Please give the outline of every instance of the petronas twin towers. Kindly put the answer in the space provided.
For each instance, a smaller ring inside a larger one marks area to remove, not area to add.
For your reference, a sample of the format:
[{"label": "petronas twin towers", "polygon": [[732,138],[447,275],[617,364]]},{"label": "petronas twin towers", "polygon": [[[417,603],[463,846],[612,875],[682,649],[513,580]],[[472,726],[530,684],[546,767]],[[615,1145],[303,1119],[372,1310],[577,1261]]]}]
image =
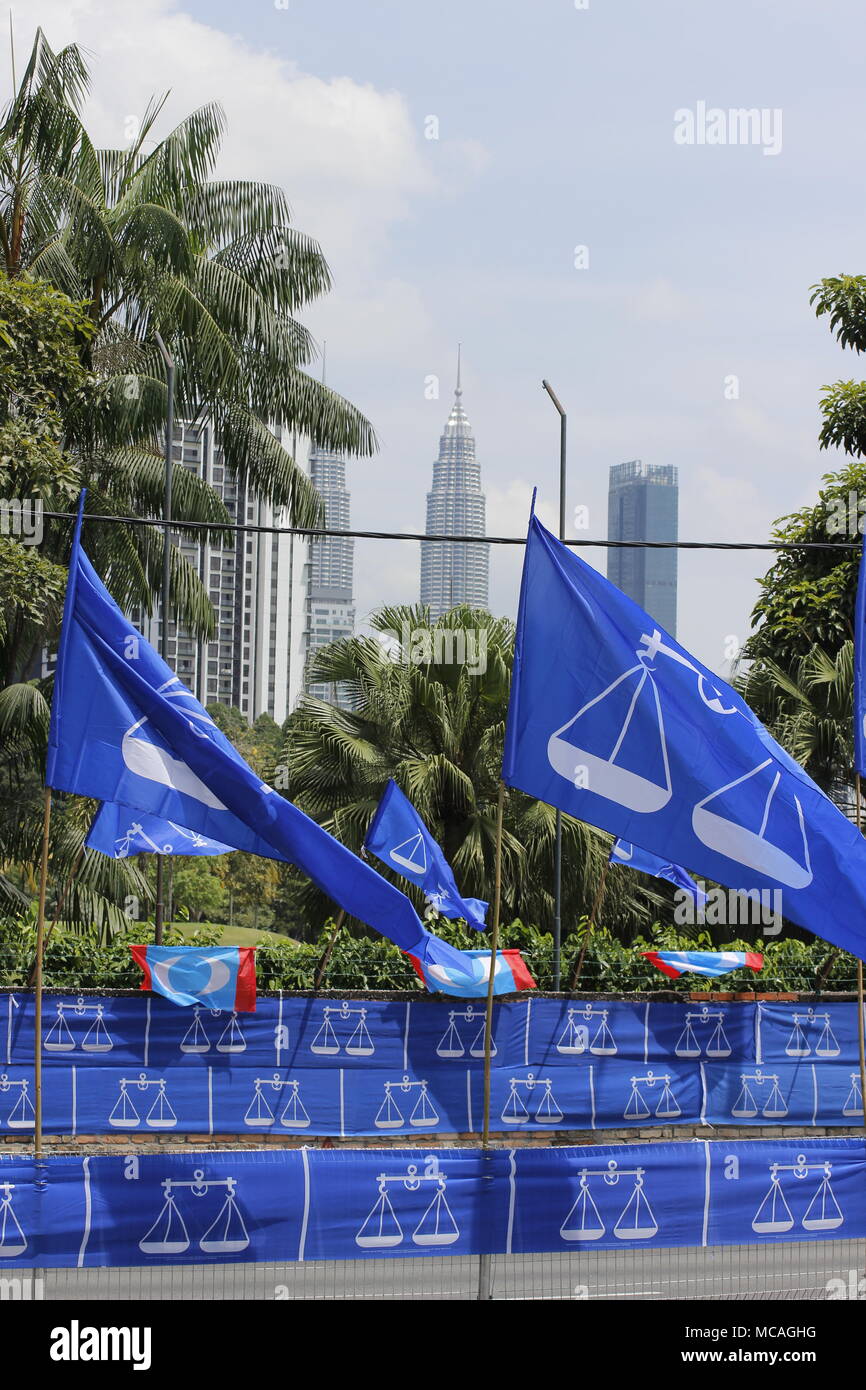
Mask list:
[{"label": "petronas twin towers", "polygon": [[[434,464],[432,488],[427,494],[426,535],[430,537],[465,536],[483,538],[486,534],[484,493],[481,488],[480,466],[475,457],[475,439],[462,402],[460,359],[458,354],[457,382],[454,402],[440,440],[439,455]],[[431,616],[434,620],[456,605],[463,604],[478,608],[488,608],[489,548],[486,544],[442,539],[432,539],[421,542],[421,602],[429,607]]]}]

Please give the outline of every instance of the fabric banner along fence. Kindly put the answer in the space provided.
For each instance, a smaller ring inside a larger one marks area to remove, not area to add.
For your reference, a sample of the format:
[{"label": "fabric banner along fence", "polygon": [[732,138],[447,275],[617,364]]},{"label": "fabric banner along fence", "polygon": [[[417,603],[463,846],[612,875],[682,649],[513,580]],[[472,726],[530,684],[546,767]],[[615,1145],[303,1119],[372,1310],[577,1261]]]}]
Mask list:
[{"label": "fabric banner along fence", "polygon": [[750,1244],[866,1237],[866,1145],[860,1139],[728,1141],[481,1151],[476,1149],[296,1150],[130,1154],[103,1157],[49,1156],[37,1167],[32,1160],[0,1157],[0,1275],[9,1268],[175,1265],[230,1262],[285,1262],[386,1257]]},{"label": "fabric banner along fence", "polygon": [[[260,998],[254,1015],[177,1007],[159,997],[48,996],[44,1006],[44,1128],[53,1134],[176,1133],[241,1135],[292,1132],[307,1136],[479,1134],[483,1121],[483,1007],[474,1001]],[[495,1005],[491,1124],[498,1132],[580,1130],[694,1124],[850,1126],[862,1122],[856,1004],[582,1001],[527,998]],[[33,1131],[33,997],[22,992],[0,995],[0,1134]]]}]

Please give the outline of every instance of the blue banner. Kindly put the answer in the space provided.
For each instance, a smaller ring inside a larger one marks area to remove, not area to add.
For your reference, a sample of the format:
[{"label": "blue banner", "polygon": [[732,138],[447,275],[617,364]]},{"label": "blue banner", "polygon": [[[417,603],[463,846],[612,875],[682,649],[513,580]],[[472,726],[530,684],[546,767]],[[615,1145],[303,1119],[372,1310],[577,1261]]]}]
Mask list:
[{"label": "blue banner", "polygon": [[217,843],[295,864],[344,910],[424,960],[460,967],[459,953],[424,929],[408,897],[255,774],[189,691],[121,612],[80,546],[83,496],[73,541],[51,710],[45,785],[172,821]]},{"label": "blue banner", "polygon": [[[43,1090],[45,1131],[60,1134],[296,1134],[300,1136],[470,1136],[482,1132],[484,1005],[460,999],[397,1001],[259,996],[255,1014],[176,1007],[160,997],[48,996],[44,1000]],[[862,1123],[856,1004],[581,1001],[529,998],[495,1003],[491,1124],[500,1133],[596,1130],[706,1124],[850,1127]],[[33,1133],[33,997],[23,992],[0,995],[0,1135]]]},{"label": "blue banner", "polygon": [[525,554],[503,769],[505,781],[561,810],[734,890],[779,894],[783,916],[862,958],[866,953],[866,845],[862,834],[775,741],[738,694],[688,652],[625,595],[545,530],[533,515]]},{"label": "blue banner", "polygon": [[773,1244],[788,1241],[866,1238],[866,1146],[862,1139],[783,1139],[754,1141],[480,1150],[471,1148],[120,1153],[102,1156],[47,1156],[37,1168],[31,1159],[0,1157],[0,1275],[13,1268],[175,1266],[245,1262],[290,1262],[399,1257]]}]

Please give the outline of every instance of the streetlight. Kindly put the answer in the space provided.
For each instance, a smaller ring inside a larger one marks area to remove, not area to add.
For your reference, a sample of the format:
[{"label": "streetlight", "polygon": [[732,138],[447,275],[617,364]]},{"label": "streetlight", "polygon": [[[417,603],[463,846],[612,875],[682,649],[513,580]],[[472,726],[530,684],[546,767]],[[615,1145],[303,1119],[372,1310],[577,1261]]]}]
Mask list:
[{"label": "streetlight", "polygon": [[[172,482],[175,376],[175,363],[160,334],[155,332],[155,341],[166,370],[167,401],[164,454],[165,466],[163,530],[163,572],[162,579],[160,653],[164,661],[168,661],[168,629],[170,597],[170,525],[172,510]],[[162,945],[164,908],[163,856],[158,854],[156,868],[155,944]]]},{"label": "streetlight", "polygon": [[[561,925],[562,871],[562,812],[557,808],[555,826],[554,874],[554,941],[553,956],[554,990],[559,992],[561,981]],[[565,540],[566,448],[567,415],[549,382],[544,378],[542,385],[560,415],[560,475],[559,498],[559,539]]]}]

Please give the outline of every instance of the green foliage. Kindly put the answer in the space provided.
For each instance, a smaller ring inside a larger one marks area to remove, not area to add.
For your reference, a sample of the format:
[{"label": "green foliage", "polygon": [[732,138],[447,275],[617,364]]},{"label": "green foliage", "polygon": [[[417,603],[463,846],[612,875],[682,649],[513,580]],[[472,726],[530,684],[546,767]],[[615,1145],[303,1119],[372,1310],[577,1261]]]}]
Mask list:
[{"label": "green foliage", "polygon": [[[581,991],[626,994],[642,990],[808,992],[822,989],[844,991],[854,987],[853,959],[820,941],[806,943],[793,939],[754,942],[734,941],[718,947],[707,933],[685,937],[673,928],[656,925],[628,947],[604,929],[591,935],[581,982]],[[67,989],[138,988],[141,976],[129,953],[129,942],[149,943],[153,928],[137,925],[104,946],[94,934],[55,933],[45,957],[45,985]],[[332,955],[323,988],[358,991],[423,989],[407,957],[387,941],[354,938],[342,930]],[[320,957],[334,927],[329,920],[315,943],[268,943],[257,948],[257,976],[259,990],[312,990]],[[758,975],[746,968],[715,980],[692,976],[670,981],[640,955],[643,950],[713,949],[763,951],[765,967]],[[0,919],[0,986],[24,987],[35,952],[35,934],[32,924]],[[552,989],[552,937],[535,927],[516,920],[502,926],[502,946],[520,949],[540,989]],[[175,927],[166,929],[166,944],[213,945],[219,940],[222,928],[209,925],[182,932]],[[477,947],[479,938],[471,929],[439,922],[437,932],[460,948]],[[563,973],[566,980],[580,948],[585,922],[563,942]]]},{"label": "green foliage", "polygon": [[745,644],[744,657],[753,661],[768,657],[785,670],[817,645],[833,660],[843,644],[853,636],[853,617],[860,549],[798,549],[800,542],[837,542],[852,539],[840,528],[848,517],[853,493],[855,518],[858,498],[866,505],[866,462],[850,461],[836,472],[824,475],[816,503],[779,519],[773,527],[772,538],[796,548],[780,552],[760,583],[760,596],[751,616],[755,630]]}]

